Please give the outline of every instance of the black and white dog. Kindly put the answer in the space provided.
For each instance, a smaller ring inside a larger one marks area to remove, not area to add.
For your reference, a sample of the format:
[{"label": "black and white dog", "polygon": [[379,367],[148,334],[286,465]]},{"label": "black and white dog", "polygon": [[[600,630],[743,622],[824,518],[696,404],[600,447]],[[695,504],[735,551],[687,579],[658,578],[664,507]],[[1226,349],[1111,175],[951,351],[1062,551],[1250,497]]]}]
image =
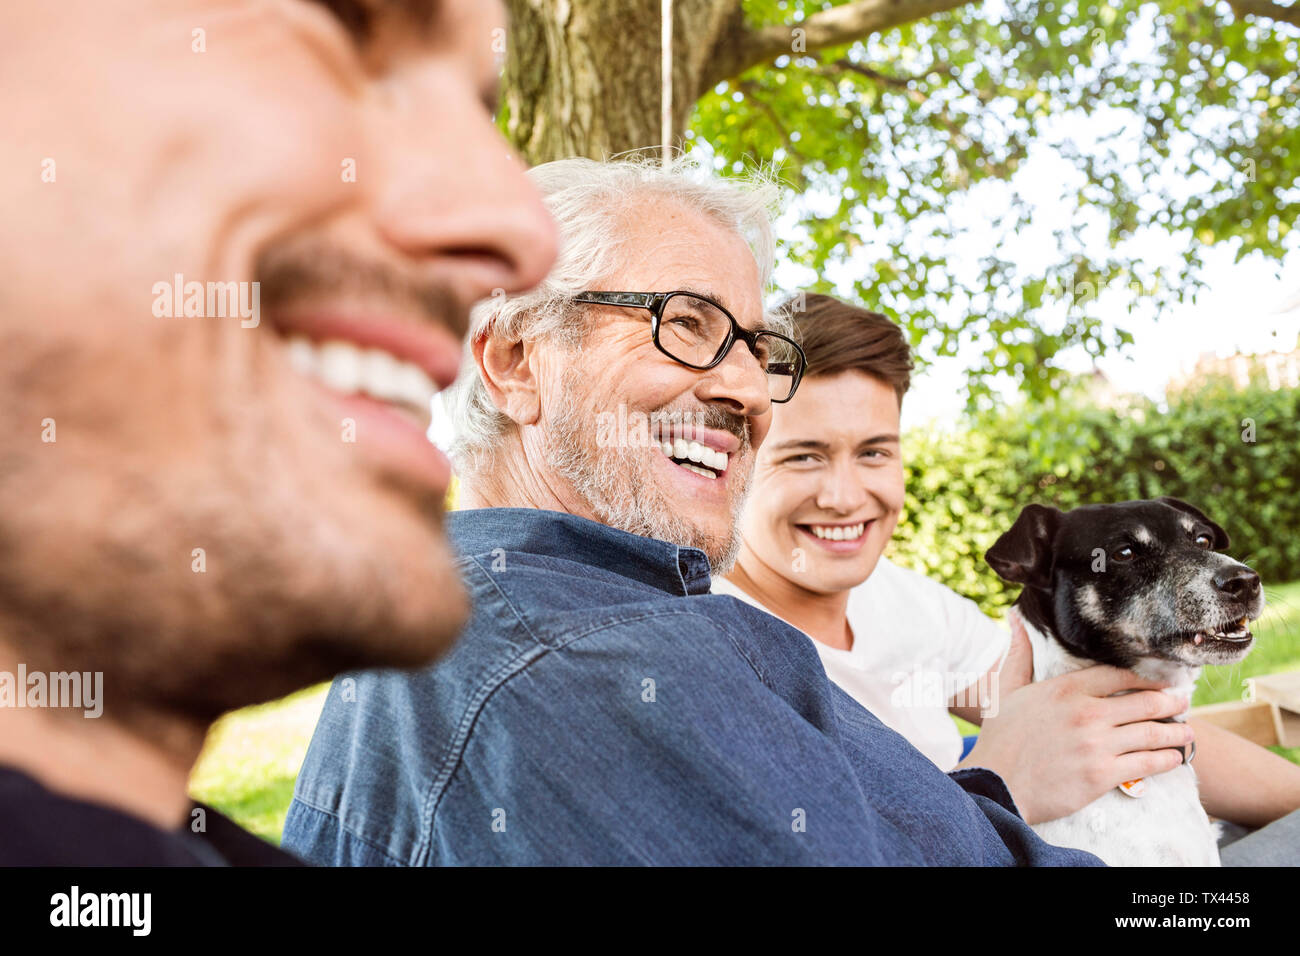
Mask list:
[{"label": "black and white dog", "polygon": [[[1245,658],[1254,640],[1247,623],[1259,617],[1264,603],[1258,575],[1247,566],[1217,552],[1229,546],[1228,534],[1199,510],[1177,499],[1167,498],[1085,506],[1066,512],[1038,505],[1026,506],[1011,529],[987,551],[986,560],[1003,579],[1025,586],[1015,604],[1026,623],[1034,654],[1034,680],[1042,680],[1098,663],[1130,669],[1142,676],[1172,682],[1171,692],[1189,696],[1204,664],[1228,664]],[[1033,827],[1049,843],[1089,850],[1110,865],[1219,865],[1216,835],[1199,800],[1195,772],[1188,761],[1174,770],[1116,788],[1075,814]]]}]

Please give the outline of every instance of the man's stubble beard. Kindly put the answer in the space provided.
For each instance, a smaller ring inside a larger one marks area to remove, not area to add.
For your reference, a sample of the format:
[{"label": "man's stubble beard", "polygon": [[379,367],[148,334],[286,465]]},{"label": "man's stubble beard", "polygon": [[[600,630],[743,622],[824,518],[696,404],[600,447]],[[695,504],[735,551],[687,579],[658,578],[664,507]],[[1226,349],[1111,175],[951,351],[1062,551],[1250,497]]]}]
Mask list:
[{"label": "man's stubble beard", "polygon": [[[709,560],[714,577],[730,573],[741,547],[739,519],[752,482],[752,471],[745,475],[743,487],[733,500],[725,535],[715,536],[693,522],[651,477],[650,456],[661,453],[652,447],[624,446],[614,443],[602,448],[597,441],[597,416],[601,411],[587,402],[582,385],[586,374],[576,365],[570,365],[562,374],[559,407],[546,424],[545,438],[550,465],[566,481],[601,523],[634,534],[701,550]],[[732,432],[738,417],[712,407],[690,410],[692,422]],[[732,457],[735,461],[747,456],[749,445],[747,429],[740,448]]]},{"label": "man's stubble beard", "polygon": [[[114,476],[137,490],[117,496],[122,509],[91,525],[71,526],[54,533],[79,552],[66,568],[47,562],[37,569],[23,563],[22,541],[43,531],[6,523],[0,531],[0,631],[12,650],[33,669],[104,672],[105,716],[148,732],[173,719],[202,726],[228,710],[273,699],[349,671],[382,666],[406,667],[427,665],[449,644],[448,621],[428,621],[422,627],[398,613],[398,595],[381,587],[386,569],[376,548],[373,563],[338,556],[335,538],[343,528],[319,528],[307,503],[294,503],[288,494],[268,495],[265,485],[228,472],[188,494],[143,475]],[[448,595],[456,580],[448,552],[444,579],[430,582],[430,588]],[[203,544],[203,563],[196,566],[191,553],[196,542]],[[39,503],[36,513],[50,514],[54,500]]]},{"label": "man's stubble beard", "polygon": [[[78,347],[32,335],[14,338],[12,351],[0,365],[0,404],[14,412],[15,429],[0,429],[6,452],[0,490],[0,654],[37,671],[103,672],[105,717],[155,735],[171,724],[203,725],[234,708],[269,700],[355,669],[424,666],[445,652],[467,615],[467,600],[442,532],[438,496],[354,471],[344,457],[312,472],[301,465],[315,449],[295,440],[311,429],[279,431],[274,418],[257,418],[258,404],[226,393],[204,368],[183,379],[145,379],[145,349],[171,355],[181,347],[157,340],[127,343],[137,349],[131,373],[102,374],[119,357],[113,349]],[[144,397],[124,402],[133,385],[148,384],[148,396],[175,386],[176,409],[145,420],[154,433],[203,436],[185,455],[149,448],[122,455],[136,407],[157,405]],[[437,554],[418,548],[418,565],[396,585],[385,536],[406,513],[411,524],[430,528],[414,538],[437,543]],[[47,445],[16,426],[48,414],[58,408],[58,444]],[[427,593],[412,602],[409,584],[426,570]],[[364,547],[350,547],[352,536],[365,536]]]}]

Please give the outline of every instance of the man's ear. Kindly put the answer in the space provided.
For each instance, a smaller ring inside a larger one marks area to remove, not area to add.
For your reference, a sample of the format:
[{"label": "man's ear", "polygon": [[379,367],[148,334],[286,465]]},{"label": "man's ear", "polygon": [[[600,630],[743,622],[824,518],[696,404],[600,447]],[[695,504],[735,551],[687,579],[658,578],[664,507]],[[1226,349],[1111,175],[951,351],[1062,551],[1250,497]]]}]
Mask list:
[{"label": "man's ear", "polygon": [[1213,546],[1214,550],[1222,550],[1230,547],[1230,539],[1225,529],[1210,519],[1201,511],[1188,503],[1169,496],[1162,496],[1155,499],[1155,500],[1175,508],[1194,517],[1208,525],[1212,530],[1214,539]]},{"label": "man's ear", "polygon": [[985,559],[1004,580],[1044,589],[1050,585],[1054,559],[1052,543],[1060,524],[1062,512],[1054,507],[1031,504],[1024,508],[1011,529],[1004,533],[986,553]]},{"label": "man's ear", "polygon": [[490,333],[477,336],[473,339],[471,348],[483,382],[491,400],[502,413],[519,425],[535,424],[540,416],[540,402],[539,385],[531,359],[532,343],[503,339]]}]

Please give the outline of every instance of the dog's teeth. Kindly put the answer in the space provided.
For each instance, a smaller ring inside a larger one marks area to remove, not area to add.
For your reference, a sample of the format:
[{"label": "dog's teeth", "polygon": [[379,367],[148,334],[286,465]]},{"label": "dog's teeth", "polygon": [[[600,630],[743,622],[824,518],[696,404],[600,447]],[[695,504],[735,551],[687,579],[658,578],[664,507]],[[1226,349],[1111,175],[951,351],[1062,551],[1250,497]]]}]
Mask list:
[{"label": "dog's teeth", "polygon": [[1204,637],[1203,635],[1198,633],[1194,639],[1194,644],[1199,645],[1203,643]]}]

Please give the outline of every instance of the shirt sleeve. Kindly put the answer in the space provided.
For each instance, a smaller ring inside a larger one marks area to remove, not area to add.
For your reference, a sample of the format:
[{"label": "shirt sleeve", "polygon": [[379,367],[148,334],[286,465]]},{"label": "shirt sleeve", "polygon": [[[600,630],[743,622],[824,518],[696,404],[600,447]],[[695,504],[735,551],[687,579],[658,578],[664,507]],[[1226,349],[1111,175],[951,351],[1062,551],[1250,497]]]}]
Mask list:
[{"label": "shirt sleeve", "polygon": [[948,774],[964,790],[973,796],[982,796],[994,802],[1017,817],[1021,816],[1004,781],[993,771],[980,767],[974,767],[953,771]]},{"label": "shirt sleeve", "polygon": [[975,602],[959,594],[940,582],[922,576],[932,601],[936,603],[947,626],[944,634],[947,649],[946,658],[954,674],[970,675],[970,680],[953,689],[964,690],[1002,661],[1010,646],[1010,632],[985,614]]}]

